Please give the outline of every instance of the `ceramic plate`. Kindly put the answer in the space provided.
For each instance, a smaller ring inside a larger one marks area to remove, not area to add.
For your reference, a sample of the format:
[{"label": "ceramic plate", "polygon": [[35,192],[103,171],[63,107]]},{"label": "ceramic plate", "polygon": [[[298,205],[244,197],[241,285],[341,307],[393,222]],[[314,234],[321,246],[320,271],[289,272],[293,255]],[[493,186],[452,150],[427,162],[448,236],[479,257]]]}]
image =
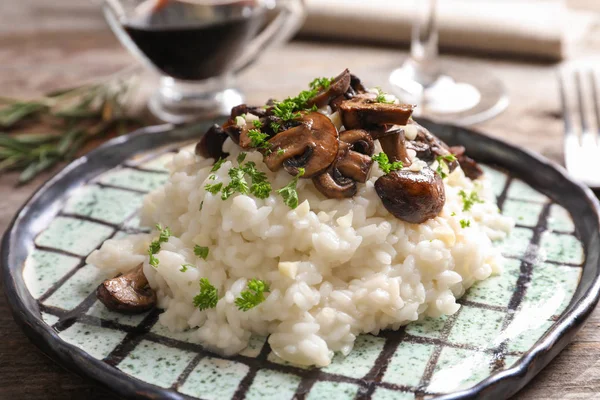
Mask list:
[{"label": "ceramic plate", "polygon": [[95,298],[95,289],[107,276],[84,261],[87,255],[107,238],[120,237],[147,230],[135,218],[145,193],[164,183],[168,176],[163,164],[181,145],[205,131],[206,124],[189,128],[151,127],[112,141],[68,166],[39,190],[20,211],[4,238],[2,252],[3,275],[8,298],[16,319],[34,342],[60,364],[103,384],[122,396],[146,398],[259,399],[334,399],[369,398],[380,400],[436,396],[451,398],[482,397],[508,397],[520,389],[568,343],[597,302],[599,289],[599,232],[598,203],[589,190],[568,179],[562,169],[541,158],[467,129],[423,122],[449,144],[464,144],[471,156],[484,163],[503,213],[515,218],[517,225],[509,238],[498,244],[506,257],[505,272],[473,286],[460,301],[462,308],[453,316],[414,322],[400,331],[360,336],[352,353],[345,358],[338,355],[330,366],[322,369],[300,368],[287,364],[273,355],[264,337],[253,337],[250,346],[237,356],[227,359],[207,352],[191,341],[186,333],[172,333],[157,323],[158,311],[129,317],[110,312]]}]

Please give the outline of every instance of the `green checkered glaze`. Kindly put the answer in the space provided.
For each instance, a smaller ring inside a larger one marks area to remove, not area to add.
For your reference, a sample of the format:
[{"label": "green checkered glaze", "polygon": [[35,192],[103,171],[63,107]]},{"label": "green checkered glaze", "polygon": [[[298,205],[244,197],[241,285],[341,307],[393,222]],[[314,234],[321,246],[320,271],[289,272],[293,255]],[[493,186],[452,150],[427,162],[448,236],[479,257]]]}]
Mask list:
[{"label": "green checkered glaze", "polygon": [[462,306],[455,315],[418,320],[399,331],[358,337],[353,351],[346,357],[336,355],[331,365],[321,369],[296,367],[285,362],[272,353],[264,337],[253,337],[248,348],[233,358],[222,358],[206,351],[193,342],[193,332],[173,333],[158,323],[158,311],[132,317],[108,311],[95,297],[94,292],[98,284],[108,277],[101,271],[85,263],[85,257],[105,240],[145,231],[136,216],[144,194],[164,183],[168,176],[163,166],[168,154],[131,161],[102,175],[74,193],[56,218],[35,240],[35,248],[26,262],[24,277],[30,293],[39,302],[43,320],[58,332],[61,339],[137,379],[193,397],[220,400],[236,398],[281,400],[301,395],[308,399],[351,399],[358,395],[377,400],[405,399],[453,392],[471,387],[498,371],[508,368],[533,346],[568,306],[579,282],[584,255],[570,216],[566,210],[523,182],[498,170],[485,167],[503,213],[514,218],[517,224],[511,236],[498,245],[506,258],[503,273],[476,284],[459,300]]}]

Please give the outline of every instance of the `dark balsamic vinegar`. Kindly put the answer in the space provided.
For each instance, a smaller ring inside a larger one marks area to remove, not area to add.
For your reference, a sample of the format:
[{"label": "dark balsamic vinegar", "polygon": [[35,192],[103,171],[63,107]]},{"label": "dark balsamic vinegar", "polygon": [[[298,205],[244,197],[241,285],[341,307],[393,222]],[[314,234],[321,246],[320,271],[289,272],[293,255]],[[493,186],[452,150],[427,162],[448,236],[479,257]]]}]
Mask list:
[{"label": "dark balsamic vinegar", "polygon": [[[163,73],[176,79],[197,81],[221,75],[229,70],[239,56],[243,53],[245,45],[255,36],[261,25],[263,20],[261,12],[253,12],[246,16],[239,16],[233,19],[225,18],[213,18],[207,21],[190,12],[186,12],[184,18],[175,18],[172,13],[166,18],[156,18],[152,16],[142,23],[140,21],[124,23],[122,27],[143,54]],[[177,1],[172,1],[168,4],[177,4]]]}]

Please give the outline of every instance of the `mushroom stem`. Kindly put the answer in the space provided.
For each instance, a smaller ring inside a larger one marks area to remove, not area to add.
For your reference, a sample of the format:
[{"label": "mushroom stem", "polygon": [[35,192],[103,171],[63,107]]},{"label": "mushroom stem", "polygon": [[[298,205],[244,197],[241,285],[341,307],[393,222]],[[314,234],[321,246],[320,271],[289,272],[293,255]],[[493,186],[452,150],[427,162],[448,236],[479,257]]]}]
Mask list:
[{"label": "mushroom stem", "polygon": [[384,151],[392,162],[401,161],[405,167],[410,166],[412,162],[406,151],[406,143],[404,131],[403,129],[398,128],[387,132],[387,134],[379,138],[379,141]]},{"label": "mushroom stem", "polygon": [[336,166],[341,174],[358,182],[364,183],[367,180],[369,172],[374,161],[368,156],[351,150],[347,152],[346,156],[338,160]]}]

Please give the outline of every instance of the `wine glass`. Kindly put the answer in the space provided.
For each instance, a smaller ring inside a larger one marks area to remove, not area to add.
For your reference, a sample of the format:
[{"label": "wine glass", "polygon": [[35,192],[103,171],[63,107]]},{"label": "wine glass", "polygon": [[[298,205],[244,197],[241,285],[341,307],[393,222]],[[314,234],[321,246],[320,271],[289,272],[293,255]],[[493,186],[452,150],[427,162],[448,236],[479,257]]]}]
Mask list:
[{"label": "wine glass", "polygon": [[502,83],[486,71],[470,68],[462,64],[442,63],[438,56],[437,0],[415,0],[417,11],[412,31],[410,55],[401,67],[393,71],[389,78],[393,93],[403,102],[417,104],[415,116],[424,116],[433,120],[466,125],[474,124],[496,116],[508,106],[508,97]]},{"label": "wine glass", "polygon": [[233,86],[236,75],[256,60],[269,46],[288,40],[299,28],[305,16],[303,0],[102,0],[104,14],[110,26],[124,46],[128,49],[146,65],[161,75],[159,87],[148,103],[154,115],[166,122],[181,123],[228,114],[232,107],[244,102],[242,94]]}]

